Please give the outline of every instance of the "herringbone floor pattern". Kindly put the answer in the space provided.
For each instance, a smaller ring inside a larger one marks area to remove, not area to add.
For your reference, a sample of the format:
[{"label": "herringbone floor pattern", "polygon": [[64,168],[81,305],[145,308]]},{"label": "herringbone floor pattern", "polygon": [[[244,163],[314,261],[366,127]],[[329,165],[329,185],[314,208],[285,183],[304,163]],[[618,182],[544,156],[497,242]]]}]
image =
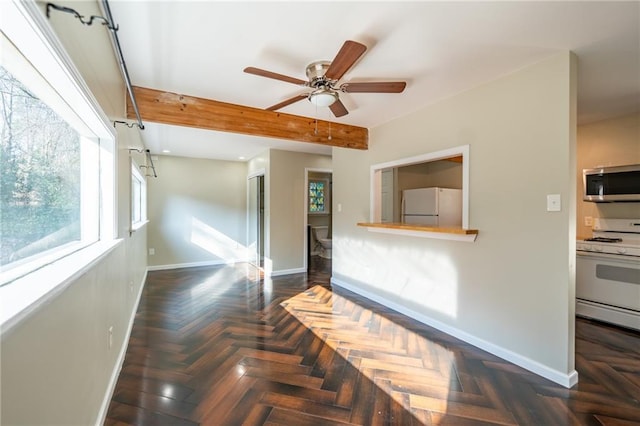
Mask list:
[{"label": "herringbone floor pattern", "polygon": [[569,390],[354,294],[330,289],[326,265],[319,263],[309,273],[262,281],[252,268],[244,265],[150,272],[134,325],[123,367],[107,415],[106,425],[343,425],[410,424],[471,425],[504,424],[537,425],[640,425],[640,334],[582,320],[577,323],[576,363],[581,383]]}]

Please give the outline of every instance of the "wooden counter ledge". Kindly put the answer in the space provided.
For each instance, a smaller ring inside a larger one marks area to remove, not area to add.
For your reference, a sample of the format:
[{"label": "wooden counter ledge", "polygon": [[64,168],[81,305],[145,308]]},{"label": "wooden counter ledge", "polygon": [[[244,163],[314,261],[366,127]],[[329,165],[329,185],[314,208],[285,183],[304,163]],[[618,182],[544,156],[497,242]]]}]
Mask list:
[{"label": "wooden counter ledge", "polygon": [[472,229],[464,229],[460,227],[440,227],[426,226],[417,224],[395,223],[357,223],[358,226],[365,227],[370,231],[401,235],[407,235],[421,237],[442,239],[466,241],[472,242],[477,238],[478,230]]}]

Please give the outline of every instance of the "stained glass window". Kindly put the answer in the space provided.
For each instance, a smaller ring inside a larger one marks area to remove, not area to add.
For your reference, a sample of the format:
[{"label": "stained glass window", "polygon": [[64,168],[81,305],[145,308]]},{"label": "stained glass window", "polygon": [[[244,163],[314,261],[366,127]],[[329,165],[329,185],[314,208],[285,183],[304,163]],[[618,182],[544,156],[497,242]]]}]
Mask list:
[{"label": "stained glass window", "polygon": [[326,185],[327,185],[325,181],[309,181],[309,213],[327,213],[326,198]]}]

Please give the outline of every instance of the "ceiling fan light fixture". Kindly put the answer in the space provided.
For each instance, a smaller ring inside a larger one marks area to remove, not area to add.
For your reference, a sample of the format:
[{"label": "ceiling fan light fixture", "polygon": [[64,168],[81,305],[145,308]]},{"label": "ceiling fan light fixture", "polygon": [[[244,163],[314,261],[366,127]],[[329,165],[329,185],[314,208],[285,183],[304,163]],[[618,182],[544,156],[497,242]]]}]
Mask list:
[{"label": "ceiling fan light fixture", "polygon": [[331,105],[338,100],[338,93],[326,88],[322,87],[309,94],[308,98],[311,103],[319,107],[327,107]]}]

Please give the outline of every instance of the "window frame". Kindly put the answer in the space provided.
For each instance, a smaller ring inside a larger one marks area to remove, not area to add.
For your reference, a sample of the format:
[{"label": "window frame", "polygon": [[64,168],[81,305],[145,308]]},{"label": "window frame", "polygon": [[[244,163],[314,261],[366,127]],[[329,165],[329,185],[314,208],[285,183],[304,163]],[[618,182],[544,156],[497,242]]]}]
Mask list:
[{"label": "window frame", "polygon": [[[147,211],[147,182],[145,176],[141,171],[139,166],[132,158],[130,159],[131,165],[131,169],[130,192],[131,196],[130,203],[130,234],[143,226],[148,222]],[[134,181],[138,181],[140,185],[139,198],[139,204],[140,216],[137,221],[134,215],[136,208],[134,200],[135,191],[134,190]]]},{"label": "window frame", "polygon": [[[330,187],[328,179],[320,178],[309,178],[307,184],[307,213],[311,215],[328,215],[330,212],[330,204],[331,196],[329,193]],[[312,183],[323,183],[324,185],[323,193],[324,201],[324,211],[311,211],[310,207],[311,203],[310,188]]]},{"label": "window frame", "polygon": [[[2,44],[10,44],[55,91],[78,119],[75,124],[82,122],[90,132],[91,138],[97,145],[94,155],[99,172],[96,177],[99,187],[99,196],[97,204],[97,238],[93,242],[71,248],[65,246],[59,253],[48,253],[46,261],[34,264],[32,269],[0,288],[0,325],[5,332],[69,285],[76,277],[85,272],[119,244],[122,240],[117,240],[116,181],[117,160],[116,151],[116,131],[61,44],[34,0],[0,2],[0,30],[6,39]],[[46,98],[42,101],[51,105]],[[15,76],[22,81],[22,75]],[[85,137],[89,134],[81,132]]]}]

